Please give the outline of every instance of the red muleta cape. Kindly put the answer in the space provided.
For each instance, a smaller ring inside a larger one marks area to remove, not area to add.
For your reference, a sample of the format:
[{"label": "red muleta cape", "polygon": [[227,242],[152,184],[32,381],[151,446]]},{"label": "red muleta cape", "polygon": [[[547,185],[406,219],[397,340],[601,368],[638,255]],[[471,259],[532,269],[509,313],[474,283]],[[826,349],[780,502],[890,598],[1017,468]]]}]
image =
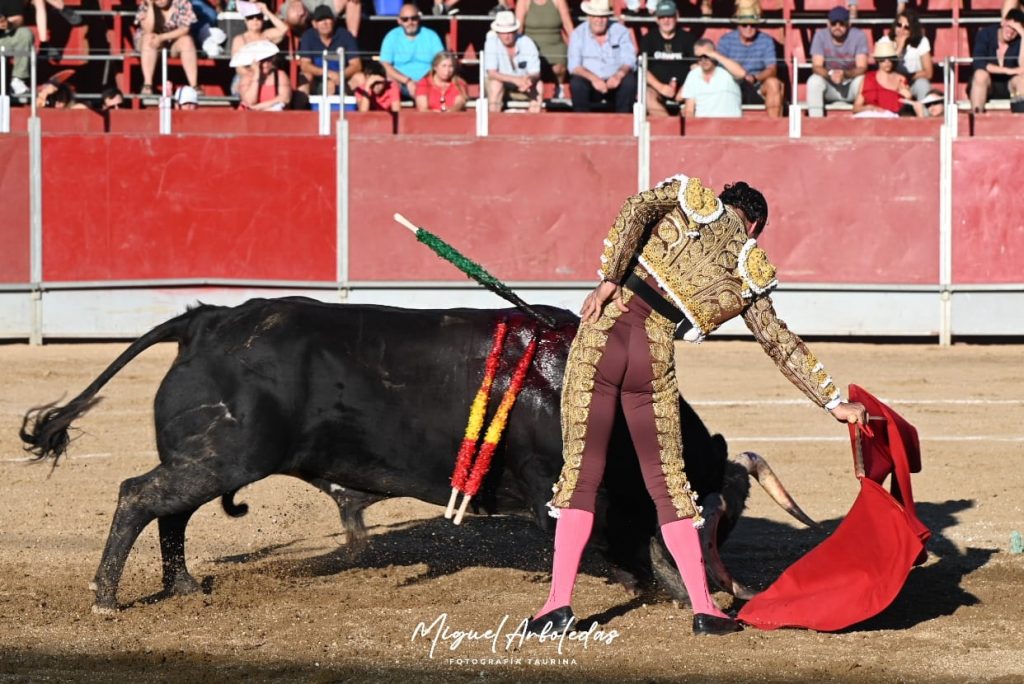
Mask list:
[{"label": "red muleta cape", "polygon": [[[739,612],[738,619],[757,628],[803,627],[821,631],[839,630],[877,615],[895,599],[913,566],[926,560],[924,545],[931,533],[916,516],[909,473],[921,471],[920,447],[916,428],[860,386],[850,385],[848,401],[864,403],[871,418],[865,430],[857,425],[849,425],[854,457],[855,473],[861,483],[861,490],[850,511],[831,536],[792,565],[769,587],[746,604]],[[891,495],[880,485],[891,473]]]}]

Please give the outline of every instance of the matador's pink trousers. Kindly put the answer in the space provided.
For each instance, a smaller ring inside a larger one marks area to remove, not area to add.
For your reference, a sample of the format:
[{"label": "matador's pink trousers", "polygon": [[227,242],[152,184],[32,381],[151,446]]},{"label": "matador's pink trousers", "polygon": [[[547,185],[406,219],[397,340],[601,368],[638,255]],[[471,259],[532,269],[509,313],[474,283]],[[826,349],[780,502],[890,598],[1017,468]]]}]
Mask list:
[{"label": "matador's pink trousers", "polygon": [[[647,489],[655,504],[659,523],[667,546],[678,566],[695,612],[723,616],[709,595],[698,534],[691,518],[679,515],[666,479],[673,469],[682,469],[682,461],[663,463],[664,447],[659,441],[655,401],[654,361],[647,327],[652,313],[651,307],[638,297],[628,297],[628,311],[620,313],[607,333],[608,337],[596,366],[586,426],[584,447],[576,482],[567,506],[560,509],[556,531],[551,593],[537,617],[569,604],[580,560],[591,530],[597,491],[602,481],[610,438],[619,402],[622,406]],[[670,362],[666,373],[670,374],[672,410],[678,411],[674,385],[674,369]]]}]

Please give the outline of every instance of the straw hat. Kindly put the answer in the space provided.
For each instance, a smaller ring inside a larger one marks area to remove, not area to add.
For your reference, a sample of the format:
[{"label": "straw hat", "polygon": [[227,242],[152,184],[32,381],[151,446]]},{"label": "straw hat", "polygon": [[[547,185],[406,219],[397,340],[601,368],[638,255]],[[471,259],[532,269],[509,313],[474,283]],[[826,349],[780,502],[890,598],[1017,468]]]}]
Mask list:
[{"label": "straw hat", "polygon": [[604,17],[613,16],[613,11],[611,7],[610,0],[584,0],[581,4],[581,9],[583,13],[591,16]]},{"label": "straw hat", "polygon": [[490,25],[490,29],[496,33],[511,33],[519,31],[520,25],[514,12],[505,10],[497,12],[494,20]]},{"label": "straw hat", "polygon": [[889,38],[883,38],[876,41],[873,53],[873,57],[875,60],[891,58],[898,58],[898,53],[895,45]]},{"label": "straw hat", "polygon": [[760,24],[764,21],[759,0],[737,0],[734,13],[732,17],[732,22],[739,24]]},{"label": "straw hat", "polygon": [[279,48],[274,44],[267,40],[259,40],[245,44],[232,58],[230,62],[231,67],[249,66],[276,55],[280,52]]}]

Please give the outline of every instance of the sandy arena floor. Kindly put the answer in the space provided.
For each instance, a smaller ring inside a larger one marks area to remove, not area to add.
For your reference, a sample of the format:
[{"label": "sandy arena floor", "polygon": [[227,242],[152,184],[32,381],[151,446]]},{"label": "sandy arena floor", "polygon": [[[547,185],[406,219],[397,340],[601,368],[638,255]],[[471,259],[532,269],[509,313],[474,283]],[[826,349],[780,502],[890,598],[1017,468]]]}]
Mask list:
[{"label": "sandy arena floor", "polygon": [[[474,517],[458,529],[440,519],[441,509],[405,498],[376,504],[366,514],[373,536],[366,550],[348,555],[333,501],[301,482],[275,476],[243,490],[238,499],[250,504],[249,516],[233,521],[214,503],[198,511],[188,530],[189,567],[210,592],[162,601],[156,525],[145,529],[129,559],[118,598],[131,607],[111,618],[91,614],[89,583],[101,555],[120,482],[155,465],[151,399],[176,347],[154,347],[133,362],[103,391],[106,399],[78,424],[85,430],[69,459],[48,478],[48,465],[26,465],[16,432],[25,408],[79,393],[125,345],[82,344],[44,346],[0,345],[0,680],[189,681],[211,678],[446,682],[484,679],[568,681],[687,681],[1024,682],[1024,555],[1009,554],[1010,532],[1024,529],[1024,350],[1021,346],[812,344],[837,380],[861,384],[889,401],[921,430],[925,470],[913,480],[921,517],[934,533],[927,564],[913,571],[900,598],[879,618],[843,634],[752,630],[724,638],[693,638],[689,613],[658,594],[635,599],[606,579],[608,567],[589,553],[573,601],[580,616],[599,615],[621,635],[610,644],[531,644],[511,653],[476,640],[453,650],[412,635],[418,623],[447,613],[450,628],[496,629],[506,614],[515,622],[542,604],[547,592],[551,542],[525,520]],[[781,377],[754,342],[712,341],[678,354],[683,390],[711,428],[729,438],[731,451],[756,450],[768,459],[806,511],[832,529],[857,494],[845,429],[812,406]],[[754,490],[745,515],[722,554],[739,580],[764,588],[786,566],[822,539],[822,533],[797,527],[759,490]]]}]

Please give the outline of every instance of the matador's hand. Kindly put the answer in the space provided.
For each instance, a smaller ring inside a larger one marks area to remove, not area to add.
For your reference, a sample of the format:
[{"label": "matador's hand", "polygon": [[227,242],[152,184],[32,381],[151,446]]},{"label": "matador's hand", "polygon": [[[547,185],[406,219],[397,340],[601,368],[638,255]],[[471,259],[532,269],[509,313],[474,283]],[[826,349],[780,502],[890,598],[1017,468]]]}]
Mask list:
[{"label": "matador's hand", "polygon": [[845,402],[840,404],[830,411],[831,414],[837,421],[847,423],[859,423],[863,425],[867,425],[868,417],[867,410],[863,404],[856,402]]},{"label": "matador's hand", "polygon": [[581,318],[583,322],[593,323],[597,321],[608,299],[614,295],[614,301],[621,311],[625,312],[629,310],[622,300],[621,295],[621,288],[614,283],[607,281],[602,281],[586,298],[581,309]]}]

